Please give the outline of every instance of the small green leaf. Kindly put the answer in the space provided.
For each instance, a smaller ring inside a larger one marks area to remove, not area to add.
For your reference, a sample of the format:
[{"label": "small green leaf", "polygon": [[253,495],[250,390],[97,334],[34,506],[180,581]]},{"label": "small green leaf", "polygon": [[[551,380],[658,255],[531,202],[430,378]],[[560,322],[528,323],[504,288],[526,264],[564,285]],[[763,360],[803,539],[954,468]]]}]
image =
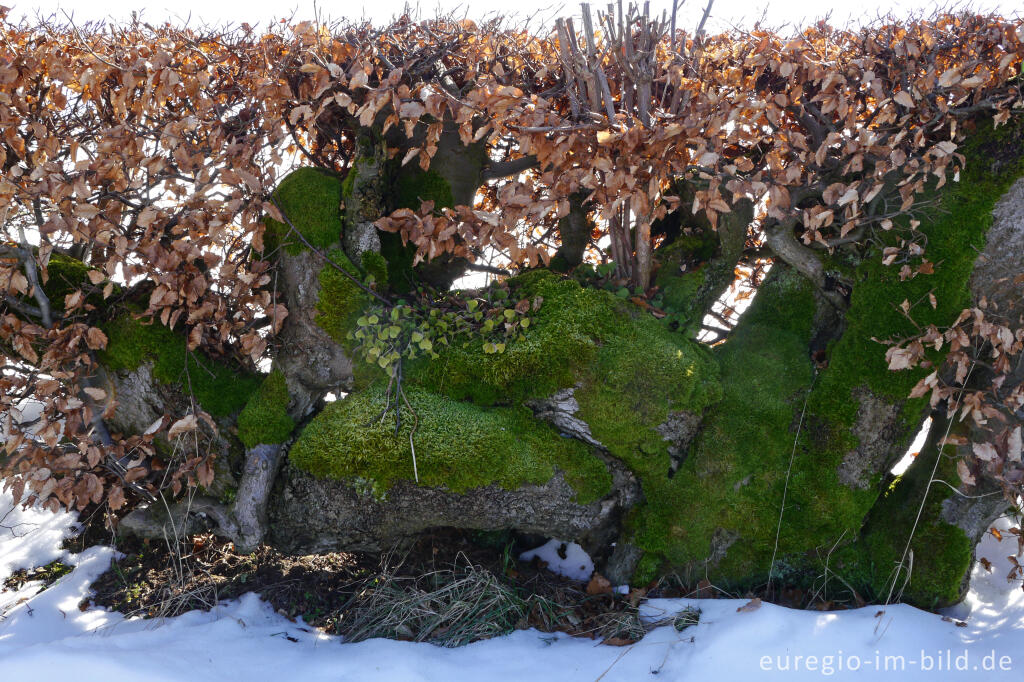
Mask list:
[{"label": "small green leaf", "polygon": [[504,317],[508,320],[514,320],[517,314],[514,309],[510,308],[503,311]]},{"label": "small green leaf", "polygon": [[418,343],[424,339],[424,337],[422,333],[418,331],[414,331],[411,335],[411,341],[414,343]]},{"label": "small green leaf", "polygon": [[531,323],[531,319],[529,318],[525,318],[520,321],[521,326],[525,329],[529,327]]}]

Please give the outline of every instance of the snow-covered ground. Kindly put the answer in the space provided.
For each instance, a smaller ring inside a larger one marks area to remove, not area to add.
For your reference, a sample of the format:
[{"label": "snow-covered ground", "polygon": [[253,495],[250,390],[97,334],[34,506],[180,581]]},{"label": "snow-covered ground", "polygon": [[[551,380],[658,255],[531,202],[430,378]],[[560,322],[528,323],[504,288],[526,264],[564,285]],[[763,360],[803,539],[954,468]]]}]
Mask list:
[{"label": "snow-covered ground", "polygon": [[91,582],[107,568],[113,550],[97,547],[73,556],[59,549],[61,540],[73,531],[74,516],[10,508],[10,496],[0,494],[0,582],[16,569],[43,565],[58,558],[76,568],[44,592],[36,594],[38,584],[27,584],[16,592],[0,592],[0,680],[146,681],[315,680],[413,682],[422,680],[510,682],[524,680],[584,681],[797,679],[1020,680],[1024,667],[1024,590],[1005,581],[1016,542],[988,537],[978,552],[993,562],[993,574],[976,567],[971,594],[955,615],[968,618],[966,627],[905,605],[827,613],[793,610],[768,604],[738,611],[744,600],[651,600],[642,607],[654,619],[693,605],[702,611],[700,624],[678,633],[673,627],[659,627],[635,645],[620,648],[598,645],[592,641],[525,631],[455,649],[381,639],[350,645],[283,618],[252,593],[206,613],[193,612],[163,621],[126,620],[123,616],[96,608],[78,610]]}]

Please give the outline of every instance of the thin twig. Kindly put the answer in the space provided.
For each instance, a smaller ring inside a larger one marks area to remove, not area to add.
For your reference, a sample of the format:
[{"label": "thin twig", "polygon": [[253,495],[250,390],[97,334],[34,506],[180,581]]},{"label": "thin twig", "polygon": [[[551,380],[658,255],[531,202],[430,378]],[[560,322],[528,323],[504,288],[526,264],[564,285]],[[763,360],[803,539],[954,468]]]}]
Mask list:
[{"label": "thin twig", "polygon": [[771,562],[769,570],[768,585],[769,591],[771,588],[771,584],[776,556],[778,548],[784,511],[788,492],[788,488],[793,464],[796,452],[810,394],[813,390],[817,377],[817,372],[814,373],[811,385],[807,391],[801,413],[787,470],[782,501],[780,510]]},{"label": "thin twig", "polygon": [[410,446],[411,450],[415,481],[419,483],[417,462],[413,438],[418,426],[418,415],[412,407],[403,389],[399,388],[403,400],[410,411],[413,415],[414,419],[413,427],[410,432],[409,437]]},{"label": "thin twig", "polygon": [[[937,480],[935,477],[939,464],[942,460],[942,448],[948,437],[954,420],[952,416],[947,421],[947,428],[942,440],[937,441],[936,446],[938,451],[933,468],[920,503],[903,552],[900,561],[897,565],[896,572],[886,598],[885,605],[890,604],[898,576],[904,565],[911,550],[911,544],[925,506],[932,484]],[[960,392],[962,396],[975,365],[973,362],[964,378]],[[909,581],[909,569],[907,579]]]}]

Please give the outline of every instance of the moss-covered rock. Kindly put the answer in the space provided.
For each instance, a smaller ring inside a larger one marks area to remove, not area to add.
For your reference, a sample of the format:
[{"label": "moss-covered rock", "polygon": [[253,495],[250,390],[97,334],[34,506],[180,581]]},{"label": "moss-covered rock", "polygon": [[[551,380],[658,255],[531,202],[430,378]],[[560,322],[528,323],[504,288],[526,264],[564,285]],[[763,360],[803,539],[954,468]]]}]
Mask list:
[{"label": "moss-covered rock", "polygon": [[284,442],[296,426],[288,413],[289,395],[284,375],[280,370],[273,370],[263,381],[259,388],[251,397],[238,417],[238,437],[247,448],[252,448],[259,444],[276,444]]},{"label": "moss-covered rock", "polygon": [[485,408],[412,387],[404,391],[414,412],[404,409],[402,426],[396,435],[394,414],[381,418],[386,396],[380,384],[330,404],[307,426],[288,456],[293,466],[320,477],[363,482],[379,497],[397,481],[414,479],[413,442],[420,485],[447,489],[456,493],[493,484],[509,489],[548,482],[558,469],[577,492],[577,499],[582,505],[599,498],[610,490],[610,477],[601,461],[592,457],[587,447],[577,441],[561,438],[552,428],[534,419],[526,407]]},{"label": "moss-covered rock", "polygon": [[[779,267],[766,282],[729,342],[715,350],[721,373],[722,397],[707,417],[702,433],[672,478],[667,476],[669,461],[665,456],[644,479],[647,505],[633,516],[637,544],[668,566],[698,568],[702,576],[708,559],[713,557],[720,566],[712,567],[712,579],[737,580],[769,562],[788,458],[793,448],[795,418],[814,376],[807,352],[815,307],[811,286],[794,273]],[[804,523],[789,535],[799,544],[798,534],[808,531]],[[816,483],[807,480],[807,497],[814,497]],[[744,547],[730,546],[743,537]],[[648,566],[655,561],[651,556],[644,556]],[[835,510],[825,509],[826,519]],[[655,482],[648,491],[647,480]],[[679,502],[694,499],[693,504]]]},{"label": "moss-covered rock", "polygon": [[156,322],[145,324],[134,318],[131,313],[126,313],[101,326],[108,338],[107,348],[98,353],[100,362],[109,370],[135,370],[144,362],[152,362],[152,376],[161,383],[178,385],[185,394],[191,391],[204,410],[216,417],[233,415],[242,409],[261,381],[259,375],[234,368],[224,362],[212,359],[200,352],[188,352],[185,337]]},{"label": "moss-covered rock", "polygon": [[[472,340],[464,347],[458,344],[442,350],[440,360],[419,363],[410,368],[410,378],[433,390],[454,398],[470,400],[481,405],[514,404],[530,398],[543,398],[590,378],[599,382],[603,371],[617,362],[641,362],[642,353],[650,352],[658,372],[667,372],[656,388],[657,400],[668,400],[667,394],[675,394],[675,409],[702,409],[717,397],[717,372],[707,350],[680,337],[632,304],[601,290],[583,288],[576,282],[544,270],[534,270],[509,281],[512,304],[519,300],[538,301],[539,307],[524,339],[510,343],[503,353],[489,354],[483,351],[484,339]],[[636,400],[644,400],[644,387],[623,377],[621,391],[637,390]]]},{"label": "moss-covered rock", "polygon": [[[539,269],[509,280],[510,304],[523,300],[540,304],[522,338],[508,343],[503,353],[485,353],[483,337],[438,348],[438,357],[407,362],[404,385],[419,419],[413,437],[419,466],[420,484],[461,491],[493,484],[509,487],[543,483],[560,470],[585,502],[609,492],[610,477],[604,461],[581,443],[561,437],[555,430],[535,419],[525,404],[532,399],[547,398],[561,389],[575,388],[581,417],[595,426],[596,439],[640,478],[647,499],[666,503],[671,443],[659,429],[675,412],[686,411],[699,415],[720,397],[717,366],[708,350],[678,334],[631,303]],[[393,412],[382,425],[377,421],[386,403],[379,383],[328,407],[306,427],[289,456],[294,467],[307,472],[352,481],[369,481],[376,490],[386,490],[397,481],[413,478],[409,434],[412,418],[407,409],[399,436],[393,434]],[[664,510],[658,505],[636,527],[648,526]]]}]

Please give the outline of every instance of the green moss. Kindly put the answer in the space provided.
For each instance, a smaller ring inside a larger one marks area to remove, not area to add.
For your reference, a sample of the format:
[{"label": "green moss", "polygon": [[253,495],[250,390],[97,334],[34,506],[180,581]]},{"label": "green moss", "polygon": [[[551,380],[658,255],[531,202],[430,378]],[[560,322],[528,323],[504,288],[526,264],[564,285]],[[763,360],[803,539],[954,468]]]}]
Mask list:
[{"label": "green moss", "polygon": [[285,441],[296,426],[287,411],[290,398],[284,375],[280,370],[273,370],[263,381],[259,388],[252,396],[238,417],[238,435],[243,444],[249,449],[259,444],[277,444]]},{"label": "green moss", "polygon": [[[304,167],[295,170],[281,180],[273,196],[279,207],[307,241],[317,250],[326,250],[338,243],[343,229],[340,208],[342,197],[342,183],[338,178],[316,168]],[[305,244],[292,233],[290,226],[267,217],[265,221],[267,226],[264,238],[265,249],[270,252],[282,243],[289,254],[296,255],[306,248]]]},{"label": "green moss", "polygon": [[560,254],[557,254],[552,257],[548,265],[549,269],[554,272],[562,274],[569,273],[573,268],[565,257]]},{"label": "green moss", "polygon": [[[919,325],[948,325],[969,302],[968,280],[991,219],[993,204],[1022,172],[1020,130],[982,128],[966,146],[968,165],[959,181],[940,190],[941,208],[918,228],[928,237],[927,258],[936,263],[935,274],[899,281],[899,268],[881,265],[881,246],[860,261],[835,258],[830,265],[855,282],[843,337],[828,348],[828,366],[815,380],[809,356],[815,306],[811,288],[796,275],[772,274],[728,342],[715,350],[722,372],[723,398],[708,420],[697,447],[672,480],[677,494],[702,501],[673,511],[671,494],[664,497],[665,514],[658,514],[649,528],[638,522],[638,545],[664,555],[672,565],[700,567],[721,531],[739,537],[707,575],[718,585],[743,588],[763,581],[768,575],[790,456],[794,457],[778,545],[776,571],[789,570],[791,580],[821,573],[814,550],[856,541],[866,516],[878,498],[882,474],[876,474],[865,491],[840,484],[837,471],[845,455],[859,446],[854,431],[859,405],[856,393],[860,388],[902,405],[899,420],[908,440],[927,406],[924,400],[906,400],[908,392],[926,370],[890,372],[885,363],[885,347],[871,339],[913,335],[917,331],[898,308],[903,299],[916,304],[912,314]],[[926,537],[935,545],[924,572],[936,578],[919,581],[911,597],[923,605],[946,600],[962,578],[964,542],[955,529],[938,524]],[[892,556],[877,538],[856,543],[857,566],[885,564]],[[891,523],[892,513],[871,512],[879,525]],[[805,397],[807,405],[800,439],[795,436]],[[936,294],[937,308],[928,305],[928,292]],[[657,506],[657,497],[649,494],[648,506]],[[1005,148],[1016,148],[1018,156],[1007,155]],[[880,501],[884,510],[894,502]]]},{"label": "green moss", "polygon": [[[644,549],[647,562],[686,567],[709,556],[715,535],[722,530],[749,538],[743,564],[725,574],[732,578],[762,563],[766,566],[772,547],[762,548],[763,538],[773,537],[786,467],[793,444],[794,410],[798,410],[813,377],[807,351],[815,304],[809,283],[779,267],[765,284],[730,341],[714,351],[721,371],[721,399],[709,415],[702,433],[673,477],[668,478],[669,458],[664,449],[633,466],[648,468],[641,474],[647,504],[630,517],[634,543]],[[640,429],[625,427],[617,437],[594,429],[597,438],[621,441],[635,438]],[[592,424],[614,412],[613,383],[606,390],[606,410],[594,414]],[[641,452],[659,445],[650,437],[633,448]],[[787,538],[799,542],[800,527]],[[686,499],[699,500],[699,504],[680,504]]]},{"label": "green moss", "polygon": [[[656,430],[674,410],[702,411],[720,397],[716,366],[708,350],[672,332],[654,318],[606,292],[586,288],[543,269],[522,274],[509,282],[510,298],[494,302],[510,306],[523,299],[542,302],[523,338],[511,341],[503,353],[484,353],[482,337],[438,348],[438,359],[421,358],[405,364],[405,384],[421,418],[415,437],[417,455],[433,451],[444,454],[420,467],[421,483],[462,490],[492,482],[508,487],[544,482],[559,468],[584,500],[595,499],[608,490],[608,476],[604,463],[580,443],[562,438],[548,426],[537,421],[523,404],[531,398],[546,398],[560,389],[576,386],[582,416],[601,426],[594,435],[640,475],[667,481],[669,445]],[[413,475],[407,435],[395,438],[387,426],[367,425],[384,407],[379,387],[353,393],[307,427],[299,441],[297,466],[319,475],[374,481],[381,490]],[[499,297],[498,287],[485,295]],[[661,490],[654,481],[649,490]]]},{"label": "green moss", "polygon": [[[316,323],[336,342],[348,348],[346,334],[355,327],[355,322],[361,312],[370,302],[370,296],[342,273],[328,263],[320,271],[319,276],[320,290],[318,294]],[[360,272],[340,248],[329,251],[328,257],[353,276],[360,276]]]},{"label": "green moss", "polygon": [[704,372],[711,366],[703,349],[672,333],[655,319],[606,292],[582,287],[574,281],[563,279],[547,270],[535,270],[510,280],[510,306],[523,299],[543,301],[523,339],[509,344],[504,353],[488,354],[483,351],[483,339],[472,340],[464,347],[458,344],[440,350],[440,358],[430,362],[417,362],[410,369],[410,378],[434,391],[458,399],[466,399],[482,405],[513,404],[526,399],[547,397],[560,389],[573,386],[584,376],[598,377],[605,367],[613,363],[612,357],[636,356],[635,349],[651,343],[660,370],[672,366],[671,378],[659,384],[659,390],[668,391],[670,380],[686,376],[684,385],[670,387],[679,394],[678,404],[683,405],[715,383],[715,377]]},{"label": "green moss", "polygon": [[639,586],[647,585],[659,577],[664,562],[660,555],[649,553],[645,553],[641,558],[637,565],[631,580],[631,584]]},{"label": "green moss", "polygon": [[[950,181],[941,189],[930,188],[922,200],[939,200],[939,207],[923,220],[919,229],[927,238],[926,258],[936,265],[933,274],[900,281],[898,266],[883,266],[880,247],[854,269],[839,266],[856,278],[844,336],[832,350],[829,371],[822,388],[836,390],[822,391],[820,408],[840,413],[848,402],[848,387],[858,383],[867,385],[874,393],[903,399],[928,369],[888,372],[885,359],[885,347],[871,340],[911,336],[931,324],[941,327],[950,324],[962,309],[971,305],[969,280],[977,255],[983,247],[995,203],[1024,172],[1024,124],[1016,122],[995,130],[990,122],[982,124],[961,149],[966,157],[966,165],[959,182]],[[913,304],[911,312],[917,326],[905,317],[898,305],[905,300]],[[916,421],[925,402],[921,399],[910,404],[910,411]],[[897,245],[898,234],[886,233],[887,245]],[[934,309],[928,302],[928,293],[934,293],[937,304]],[[939,360],[941,356],[935,353],[931,359]]]},{"label": "green moss", "polygon": [[516,402],[529,397],[547,397],[559,389],[573,385],[576,375],[591,364],[596,356],[600,326],[612,326],[617,301],[603,292],[582,289],[577,283],[562,280],[549,272],[535,272],[516,279],[514,299],[542,297],[543,302],[524,340],[509,344],[503,354],[486,354],[483,350],[483,338],[470,340],[467,346],[456,345],[442,350],[439,360],[417,363],[411,368],[414,379],[433,390],[457,399],[467,399],[482,405]]},{"label": "green moss", "polygon": [[602,462],[591,455],[588,447],[576,441],[562,438],[550,427],[534,419],[529,409],[521,406],[509,408],[485,408],[410,387],[405,391],[417,417],[404,410],[401,430],[395,435],[393,414],[382,422],[378,419],[385,401],[384,389],[377,385],[329,405],[306,427],[288,455],[293,465],[320,477],[370,481],[375,494],[384,494],[396,481],[414,479],[410,434],[415,421],[415,448],[420,484],[460,492],[492,483],[511,490],[527,484],[544,484],[559,470],[564,472],[580,503],[589,503],[610,491],[611,479]]},{"label": "green moss", "polygon": [[660,289],[660,305],[678,325],[681,332],[688,336],[696,336],[709,305],[721,295],[727,285],[733,281],[735,260],[715,258],[721,244],[717,236],[709,227],[706,231],[697,230],[692,234],[682,234],[669,244],[657,250],[655,254],[659,267],[655,276],[655,283]]},{"label": "green moss", "polygon": [[[87,291],[95,289],[88,278],[88,273],[94,269],[78,259],[59,253],[51,253],[47,266],[47,281],[41,286],[54,311],[63,311],[67,296],[80,289]],[[99,289],[87,294],[85,301],[96,308],[102,308],[104,304],[104,299]],[[30,296],[21,296],[20,299],[30,305],[35,306],[35,300]],[[114,285],[114,291],[120,291],[120,286]],[[34,246],[33,251],[38,257],[38,249]]]},{"label": "green moss", "polygon": [[921,453],[905,475],[896,480],[872,511],[857,543],[840,551],[835,558],[834,570],[868,599],[883,601],[889,597],[890,588],[894,598],[924,608],[936,608],[956,603],[959,599],[964,577],[970,569],[972,554],[971,544],[963,530],[941,520],[942,502],[950,496],[950,490],[943,485],[932,485],[910,544],[913,554],[909,579],[905,569],[895,575],[903,555],[937,457],[942,456],[936,475],[939,480],[957,481],[954,447],[941,456],[935,447],[928,447]]},{"label": "green moss", "polygon": [[259,375],[239,371],[197,352],[188,352],[185,338],[157,322],[145,325],[127,313],[102,326],[108,338],[108,347],[99,353],[100,362],[111,370],[134,370],[145,361],[153,362],[153,376],[162,383],[179,385],[186,394],[190,389],[205,411],[214,416],[226,416],[236,413],[244,407],[249,397],[260,384]]},{"label": "green moss", "polygon": [[361,260],[364,271],[370,276],[372,276],[375,286],[380,290],[387,290],[389,278],[387,261],[381,254],[371,251],[364,251],[361,255]]},{"label": "green moss", "polygon": [[357,158],[357,161],[353,164],[351,169],[347,172],[342,180],[341,187],[341,194],[343,205],[348,206],[352,200],[354,192],[357,173],[351,171],[356,168],[359,161]]},{"label": "green moss", "polygon": [[606,338],[598,351],[592,372],[588,372],[576,394],[580,407],[580,417],[590,425],[595,438],[629,466],[641,481],[645,503],[633,511],[629,524],[633,533],[632,541],[652,559],[669,554],[671,541],[667,535],[680,508],[679,500],[691,494],[678,477],[670,478],[671,459],[668,448],[670,444],[657,429],[675,411],[686,411],[699,415],[721,397],[717,366],[706,349],[686,343],[680,335],[670,333],[664,326],[643,320],[621,328],[618,334]]},{"label": "green moss", "polygon": [[[48,280],[43,289],[51,303],[54,307],[62,309],[66,296],[88,284],[88,272],[92,269],[81,261],[61,254],[53,253],[50,257],[47,267]],[[100,296],[94,304],[103,301]]]},{"label": "green moss", "polygon": [[401,169],[397,178],[393,200],[394,208],[407,208],[418,212],[422,202],[433,201],[435,210],[454,207],[454,200],[451,187],[441,174],[434,170],[423,171],[416,167],[408,165]]}]

